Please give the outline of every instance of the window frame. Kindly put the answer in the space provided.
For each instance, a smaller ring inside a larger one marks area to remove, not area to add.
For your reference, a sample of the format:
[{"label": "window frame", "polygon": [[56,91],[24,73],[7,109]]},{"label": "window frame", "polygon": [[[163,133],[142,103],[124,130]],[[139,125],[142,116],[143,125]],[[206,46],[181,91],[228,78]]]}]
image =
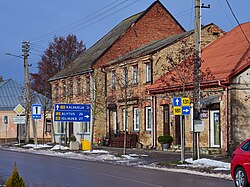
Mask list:
[{"label": "window frame", "polygon": [[146,79],[146,83],[151,83],[152,81],[152,64],[153,63],[150,62],[146,63],[146,78],[145,76]]},{"label": "window frame", "polygon": [[90,76],[86,76],[86,94],[89,95],[90,95]]},{"label": "window frame", "polygon": [[127,111],[127,116],[126,114],[125,110],[126,112],[125,108],[123,109],[122,109],[123,123],[123,129],[125,132],[125,120],[127,117],[127,127],[126,125],[127,129],[126,127],[126,132],[128,132],[128,125],[129,127],[128,120],[128,108]]},{"label": "window frame", "polygon": [[138,82],[139,79],[138,76],[139,76],[138,71],[139,67],[138,69],[138,64],[134,65],[133,66],[133,83],[134,85],[138,85],[139,80]]},{"label": "window frame", "polygon": [[139,108],[135,107],[134,109],[133,107],[133,130],[135,131],[139,131],[140,126],[139,123],[140,119],[139,118]]},{"label": "window frame", "polygon": [[77,93],[79,97],[82,93],[81,84],[81,79],[79,79],[81,78],[77,79]]},{"label": "window frame", "polygon": [[111,73],[111,85],[112,89],[116,89],[116,74],[115,70],[112,70]]},{"label": "window frame", "polygon": [[[51,133],[52,125],[52,119],[50,118],[46,118],[46,123],[45,132],[47,132]],[[49,128],[49,126],[50,126],[50,127]]]},{"label": "window frame", "polygon": [[74,90],[74,82],[75,81],[71,80],[69,82],[69,97],[71,97],[72,99],[74,92],[73,94]]},{"label": "window frame", "polygon": [[[147,106],[146,108],[145,106],[145,119],[146,131],[152,131],[152,125],[153,127],[152,120],[152,116],[153,118],[152,111],[152,107],[151,106]],[[150,109],[150,113],[149,111]]]},{"label": "window frame", "polygon": [[123,71],[124,77],[124,87],[128,87],[128,67],[124,67],[123,69],[124,73]]}]

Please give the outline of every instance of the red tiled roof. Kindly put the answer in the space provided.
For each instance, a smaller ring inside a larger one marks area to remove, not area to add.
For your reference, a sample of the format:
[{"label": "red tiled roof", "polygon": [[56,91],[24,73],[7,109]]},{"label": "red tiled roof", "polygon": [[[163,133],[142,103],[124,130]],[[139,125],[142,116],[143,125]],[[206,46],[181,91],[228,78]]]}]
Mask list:
[{"label": "red tiled roof", "polygon": [[[205,71],[208,67],[211,71],[214,79],[209,81],[219,82],[223,80],[225,84],[229,84],[232,78],[243,70],[250,66],[250,45],[244,35],[242,29],[249,41],[250,39],[250,22],[246,22],[248,23],[241,24],[241,28],[238,26],[202,50],[202,60],[203,62],[201,66],[201,71]],[[175,87],[180,87],[180,84],[173,82],[170,78],[174,71],[167,73],[157,80],[156,80],[154,84],[147,87],[147,89],[151,91],[156,90],[160,90],[169,89]],[[190,84],[192,81],[190,79]]]}]

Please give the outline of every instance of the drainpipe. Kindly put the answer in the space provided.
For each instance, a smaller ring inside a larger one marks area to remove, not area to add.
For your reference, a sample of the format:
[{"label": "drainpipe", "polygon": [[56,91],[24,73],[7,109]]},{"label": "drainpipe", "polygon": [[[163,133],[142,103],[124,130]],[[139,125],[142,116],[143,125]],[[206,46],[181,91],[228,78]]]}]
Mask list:
[{"label": "drainpipe", "polygon": [[[105,104],[104,105],[104,133],[103,137],[104,136],[103,138],[105,138],[107,134],[107,130],[111,128],[108,128],[107,127],[107,74],[105,70],[105,68],[101,68],[101,71],[104,75],[104,98],[105,96],[104,100]],[[109,130],[109,135],[110,137],[110,133],[111,133]],[[110,124],[108,124],[109,126],[110,127]]]},{"label": "drainpipe", "polygon": [[226,110],[225,108],[226,114],[226,150],[224,151],[228,152],[229,142],[229,133],[228,118],[228,87],[224,85],[222,85],[220,80],[218,81],[218,85],[222,87],[222,89],[223,87],[226,93]]},{"label": "drainpipe", "polygon": [[154,126],[154,145],[153,143],[154,147],[152,148],[156,148],[156,138],[157,134],[156,129],[157,131],[156,122],[156,97],[154,94],[153,99],[154,108],[153,106],[154,111],[153,114],[154,114],[153,116],[154,124],[153,122]]}]

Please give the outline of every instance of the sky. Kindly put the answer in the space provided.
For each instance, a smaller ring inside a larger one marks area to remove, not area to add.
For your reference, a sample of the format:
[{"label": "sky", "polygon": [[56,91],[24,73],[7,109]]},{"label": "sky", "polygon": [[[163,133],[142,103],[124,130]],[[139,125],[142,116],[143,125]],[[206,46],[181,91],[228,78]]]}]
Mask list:
[{"label": "sky", "polygon": [[[12,55],[21,56],[22,54],[21,41],[30,41],[31,45],[30,49],[29,64],[31,64],[28,70],[32,73],[37,73],[37,63],[55,36],[59,37],[61,36],[65,37],[69,34],[73,34],[77,36],[78,40],[82,40],[88,48],[90,47],[120,22],[124,19],[144,10],[152,4],[155,0],[35,0],[1,0],[0,3],[0,63],[0,75],[6,80],[11,78],[20,83],[23,83],[24,77],[23,59],[5,54],[10,52]],[[225,0],[203,0],[204,5],[210,4],[210,9],[201,9],[201,21],[203,25],[214,23],[225,31],[229,31],[238,25],[232,14]],[[186,30],[193,30],[194,20],[194,0],[159,0]],[[240,23],[250,22],[250,15],[249,10],[250,4],[250,0],[228,0],[231,6],[233,11]]]}]

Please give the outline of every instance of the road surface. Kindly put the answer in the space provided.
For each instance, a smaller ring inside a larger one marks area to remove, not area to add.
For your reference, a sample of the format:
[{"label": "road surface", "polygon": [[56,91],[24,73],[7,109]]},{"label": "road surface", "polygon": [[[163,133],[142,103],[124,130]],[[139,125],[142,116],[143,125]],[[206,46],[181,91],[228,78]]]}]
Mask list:
[{"label": "road surface", "polygon": [[226,180],[206,177],[187,174],[175,173],[163,171],[132,167],[96,162],[68,159],[43,155],[38,155],[34,154],[0,150],[0,177],[6,180],[12,173],[14,162],[16,162],[19,173],[24,180],[27,186],[42,187],[104,187],[172,187],[234,187],[233,182]]}]

